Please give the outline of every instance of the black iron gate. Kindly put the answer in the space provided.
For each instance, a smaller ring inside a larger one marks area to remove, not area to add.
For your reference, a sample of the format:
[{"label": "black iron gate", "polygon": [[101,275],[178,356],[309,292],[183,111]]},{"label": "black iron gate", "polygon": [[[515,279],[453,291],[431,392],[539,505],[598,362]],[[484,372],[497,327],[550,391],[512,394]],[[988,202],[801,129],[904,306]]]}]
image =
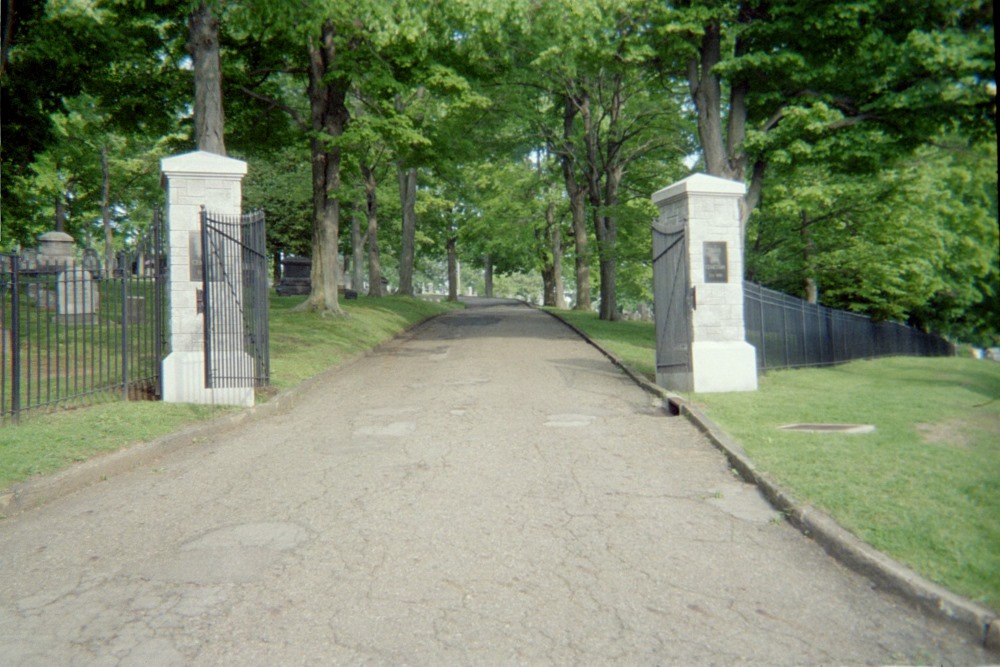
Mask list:
[{"label": "black iron gate", "polygon": [[269,384],[268,292],[267,287],[268,269],[265,248],[265,231],[263,210],[241,215],[222,215],[209,212],[202,209],[202,271],[205,324],[205,387],[210,388],[239,387],[261,387]]},{"label": "black iron gate", "polygon": [[657,337],[656,358],[657,374],[691,373],[691,334],[690,313],[693,306],[688,274],[688,264],[684,223],[672,226],[656,221],[653,226],[653,259],[654,301]]}]

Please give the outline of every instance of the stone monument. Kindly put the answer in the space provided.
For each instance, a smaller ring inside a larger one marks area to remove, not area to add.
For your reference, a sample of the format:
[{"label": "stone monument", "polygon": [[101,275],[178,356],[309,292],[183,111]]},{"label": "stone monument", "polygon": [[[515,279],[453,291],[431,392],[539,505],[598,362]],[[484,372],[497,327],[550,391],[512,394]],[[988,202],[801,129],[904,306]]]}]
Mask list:
[{"label": "stone monument", "polygon": [[277,294],[281,296],[296,295],[308,295],[311,290],[311,258],[292,255],[282,259],[282,277],[275,289]]}]

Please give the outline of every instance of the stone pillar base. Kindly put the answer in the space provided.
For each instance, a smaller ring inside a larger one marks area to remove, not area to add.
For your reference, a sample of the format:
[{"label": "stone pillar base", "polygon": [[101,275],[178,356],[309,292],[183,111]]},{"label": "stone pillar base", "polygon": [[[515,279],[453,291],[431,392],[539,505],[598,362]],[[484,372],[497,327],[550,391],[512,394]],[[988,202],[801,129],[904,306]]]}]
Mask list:
[{"label": "stone pillar base", "polygon": [[701,342],[695,341],[692,345],[693,384],[692,391],[703,393],[754,391],[758,388],[756,352],[753,346],[745,342]]},{"label": "stone pillar base", "polygon": [[251,407],[255,404],[254,387],[205,388],[204,354],[200,352],[173,352],[164,359],[162,366],[163,402],[220,405],[233,405]]}]

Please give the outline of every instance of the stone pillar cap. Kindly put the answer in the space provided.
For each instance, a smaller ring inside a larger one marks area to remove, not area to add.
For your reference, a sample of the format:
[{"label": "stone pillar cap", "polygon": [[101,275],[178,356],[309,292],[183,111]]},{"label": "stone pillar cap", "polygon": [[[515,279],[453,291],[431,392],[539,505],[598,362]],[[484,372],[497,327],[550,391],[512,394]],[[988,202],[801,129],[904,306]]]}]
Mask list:
[{"label": "stone pillar cap", "polygon": [[189,174],[241,177],[247,173],[247,162],[204,151],[195,151],[161,159],[161,173],[165,175],[178,173]]},{"label": "stone pillar cap", "polygon": [[51,231],[39,235],[38,240],[42,242],[69,243],[73,243],[74,239],[72,236],[64,232],[55,231]]},{"label": "stone pillar cap", "polygon": [[654,203],[658,204],[685,194],[704,194],[742,196],[746,191],[746,186],[742,183],[705,174],[695,174],[691,176],[664,188],[654,193],[651,198]]},{"label": "stone pillar cap", "polygon": [[53,231],[42,234],[38,237],[39,241],[39,261],[44,262],[48,262],[53,259],[60,261],[65,260],[71,261],[74,253],[74,240],[72,236],[64,232]]}]

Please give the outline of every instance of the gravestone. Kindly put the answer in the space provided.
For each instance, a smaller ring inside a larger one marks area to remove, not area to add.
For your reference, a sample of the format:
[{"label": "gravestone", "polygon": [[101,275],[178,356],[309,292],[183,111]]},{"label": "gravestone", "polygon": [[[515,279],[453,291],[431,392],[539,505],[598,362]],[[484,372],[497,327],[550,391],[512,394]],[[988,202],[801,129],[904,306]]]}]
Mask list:
[{"label": "gravestone", "polygon": [[296,295],[308,295],[311,290],[311,259],[306,257],[290,256],[282,259],[282,277],[275,289],[277,294],[281,296]]},{"label": "gravestone", "polygon": [[39,246],[37,260],[39,270],[57,272],[75,264],[74,250],[75,246],[73,237],[66,233],[53,231],[45,233],[39,236]]},{"label": "gravestone", "polygon": [[22,250],[20,254],[19,269],[22,271],[32,271],[36,269],[38,262],[38,252],[37,248],[27,248]]},{"label": "gravestone", "polygon": [[91,248],[84,249],[81,263],[83,269],[89,272],[92,278],[97,280],[101,279],[101,260],[97,251]]},{"label": "gravestone", "polygon": [[36,307],[42,310],[55,310],[57,306],[57,297],[53,292],[37,282],[29,282],[23,288],[25,293],[32,304]]},{"label": "gravestone", "polygon": [[93,324],[99,301],[99,296],[89,272],[80,267],[71,267],[59,273],[56,280],[57,312],[61,321],[66,324]]}]

